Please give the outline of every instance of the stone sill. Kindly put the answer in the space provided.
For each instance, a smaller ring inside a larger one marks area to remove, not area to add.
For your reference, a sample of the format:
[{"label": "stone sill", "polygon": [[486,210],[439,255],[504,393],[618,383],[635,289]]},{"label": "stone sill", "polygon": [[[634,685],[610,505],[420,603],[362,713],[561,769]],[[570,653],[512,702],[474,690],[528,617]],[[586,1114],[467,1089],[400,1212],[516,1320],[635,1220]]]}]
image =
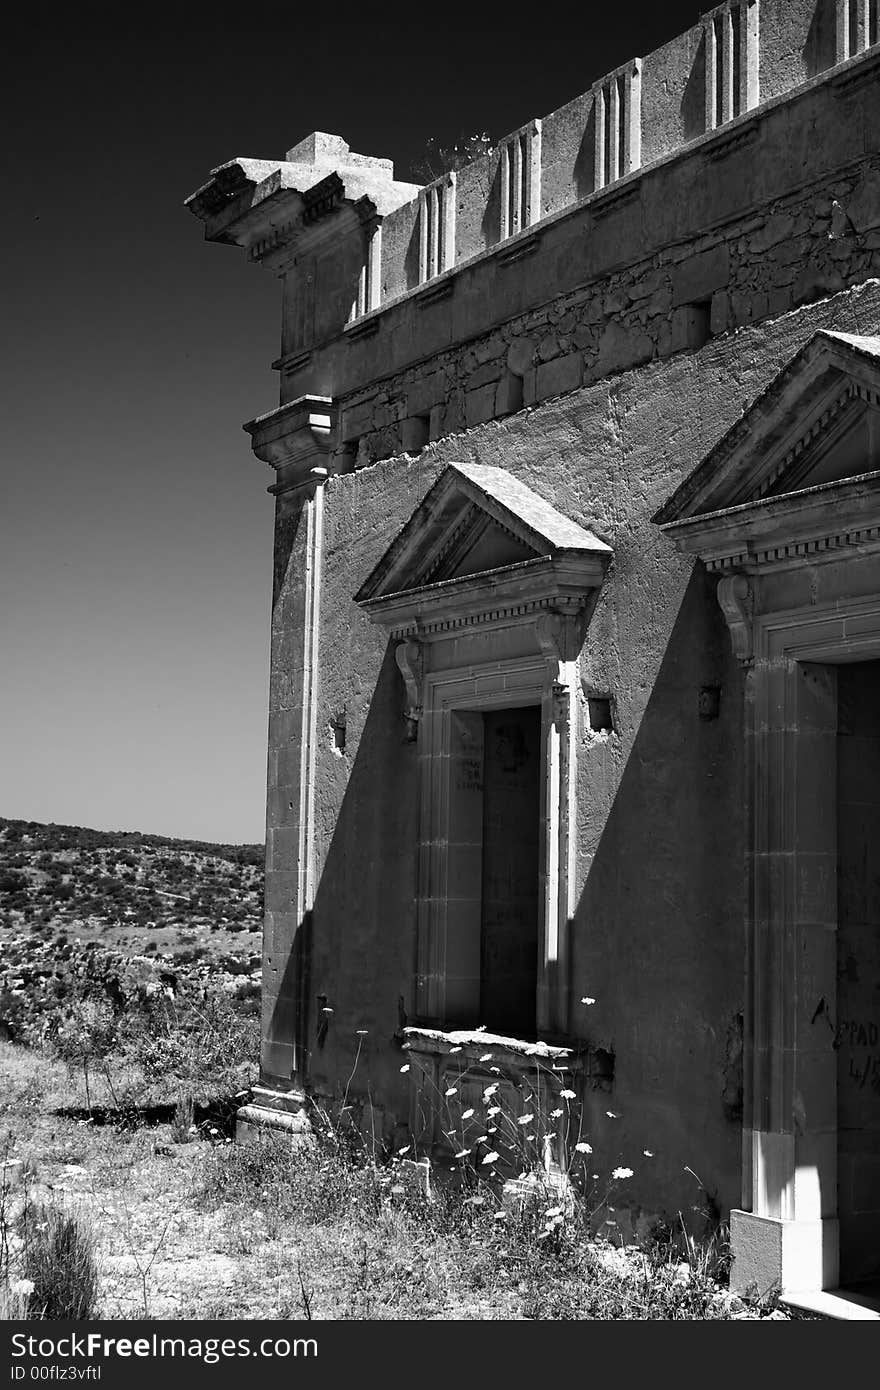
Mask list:
[{"label": "stone sill", "polygon": [[833,1290],[810,1291],[782,1294],[780,1300],[784,1305],[797,1309],[818,1314],[826,1318],[836,1320],[880,1320],[880,1299],[862,1295],[850,1290],[837,1289]]},{"label": "stone sill", "polygon": [[498,1054],[498,1060],[520,1065],[535,1060],[546,1063],[561,1071],[580,1069],[582,1060],[574,1048],[549,1044],[543,1041],[529,1042],[479,1030],[462,1030],[444,1031],[439,1029],[410,1026],[403,1029],[404,1045],[414,1051],[444,1056],[460,1052],[469,1057],[478,1052],[482,1054],[489,1048]]}]

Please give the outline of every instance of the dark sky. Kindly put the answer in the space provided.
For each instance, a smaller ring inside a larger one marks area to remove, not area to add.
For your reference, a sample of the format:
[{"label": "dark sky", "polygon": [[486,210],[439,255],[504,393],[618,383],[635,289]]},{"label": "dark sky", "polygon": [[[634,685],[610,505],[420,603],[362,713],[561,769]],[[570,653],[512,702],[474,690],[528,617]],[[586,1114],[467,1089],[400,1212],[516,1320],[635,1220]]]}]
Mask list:
[{"label": "dark sky", "polygon": [[443,7],[243,4],[233,13],[191,4],[108,10],[91,6],[5,31],[2,253],[2,492],[0,526],[0,815],[226,840],[255,840],[263,837],[272,514],[269,471],[252,457],[241,424],[277,404],[280,284],[233,248],[208,245],[182,202],[218,164],[236,155],[273,158],[316,128],[341,135],[360,153],[392,157],[402,179],[431,136],[443,143],[486,129],[495,138],[563,104],[630,56],[647,53],[698,20],[695,3],[600,5],[579,4]]}]

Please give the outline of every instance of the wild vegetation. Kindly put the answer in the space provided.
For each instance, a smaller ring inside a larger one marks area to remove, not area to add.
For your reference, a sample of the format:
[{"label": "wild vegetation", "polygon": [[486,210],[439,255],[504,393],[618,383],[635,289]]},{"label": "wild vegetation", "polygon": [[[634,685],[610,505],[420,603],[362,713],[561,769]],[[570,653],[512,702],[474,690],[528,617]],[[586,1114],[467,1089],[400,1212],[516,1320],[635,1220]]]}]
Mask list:
[{"label": "wild vegetation", "polygon": [[65,930],[81,937],[130,946],[137,944],[139,932],[150,932],[154,950],[165,941],[174,944],[173,935],[200,930],[226,936],[261,930],[264,848],[260,845],[216,845],[131,832],[102,832],[83,828],[0,818],[0,929],[45,936]]},{"label": "wild vegetation", "polygon": [[[70,1317],[377,1319],[745,1319],[787,1317],[774,1298],[742,1300],[726,1290],[724,1232],[703,1244],[671,1231],[648,1249],[624,1248],[590,1238],[583,1204],[562,1202],[553,1187],[535,1183],[531,1200],[505,1201],[498,1187],[472,1170],[464,1181],[423,1181],[424,1169],[402,1155],[375,1152],[340,1125],[320,1127],[314,1145],[298,1149],[276,1134],[244,1147],[230,1143],[229,1115],[196,1103],[190,1117],[173,1102],[173,1078],[166,1085],[166,1105],[129,1111],[86,1105],[83,1076],[60,1061],[5,1042],[0,1047],[3,1099],[0,1108],[0,1226],[0,1301],[38,1318],[81,1284],[94,1289],[89,1310]],[[27,1244],[49,1213],[68,1233],[51,1237],[57,1277],[48,1284]],[[116,1085],[130,1097],[140,1084],[134,1064],[117,1065]],[[95,1278],[70,1277],[71,1266],[90,1272],[90,1251]]]},{"label": "wild vegetation", "polygon": [[[181,846],[153,837],[111,837],[84,830],[0,822],[2,860],[0,968],[0,1316],[36,1318],[579,1318],[726,1319],[788,1316],[770,1296],[740,1299],[727,1292],[725,1231],[711,1221],[697,1240],[680,1225],[657,1231],[649,1248],[625,1247],[594,1238],[595,1194],[575,1168],[571,1185],[548,1172],[543,1138],[559,1115],[508,1116],[490,1084],[483,1097],[479,1143],[464,1142],[452,1163],[433,1167],[407,1143],[395,1151],[350,1123],[356,1106],[341,1094],[333,1117],[314,1111],[315,1142],[301,1148],[272,1133],[246,1147],[232,1144],[234,1114],[257,1075],[258,956],[251,931],[222,935],[218,923],[232,921],[221,883],[234,895],[230,901],[255,913],[260,892],[257,847]],[[199,905],[195,920],[179,906],[163,947],[156,947],[157,920],[126,917],[128,894],[167,883],[171,872]],[[79,870],[124,884],[122,892],[82,887]],[[525,1180],[506,1187],[500,1156]],[[590,1145],[579,1138],[574,1151],[582,1160]],[[616,1170],[610,1184],[626,1182],[627,1170]]]}]

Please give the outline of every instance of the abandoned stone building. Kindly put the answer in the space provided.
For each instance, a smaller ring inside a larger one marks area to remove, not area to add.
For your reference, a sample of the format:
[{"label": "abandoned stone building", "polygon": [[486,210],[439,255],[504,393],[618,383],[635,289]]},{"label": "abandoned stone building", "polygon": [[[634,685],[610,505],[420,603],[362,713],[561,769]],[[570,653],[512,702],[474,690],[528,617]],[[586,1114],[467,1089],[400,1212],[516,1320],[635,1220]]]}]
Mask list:
[{"label": "abandoned stone building", "polygon": [[275,517],[261,1082],[240,1122],[302,1129],[310,1100],[351,1107],[375,1133],[422,1153],[487,1146],[485,1090],[518,1113],[566,1095],[545,1151],[554,1165],[588,1157],[588,1176],[631,1167],[605,1213],[625,1238],[702,1204],[731,1221],[735,1287],[774,1285],[807,1298],[880,1278],[880,50],[875,0],[729,0],[659,50],[631,60],[561,108],[514,131],[484,156],[422,187],[396,179],[390,160],[354,153],[340,136],[314,132],[277,160],[233,158],[187,201],[209,240],[236,244],[283,281],[280,405],[246,424],[256,456],[274,469]]}]

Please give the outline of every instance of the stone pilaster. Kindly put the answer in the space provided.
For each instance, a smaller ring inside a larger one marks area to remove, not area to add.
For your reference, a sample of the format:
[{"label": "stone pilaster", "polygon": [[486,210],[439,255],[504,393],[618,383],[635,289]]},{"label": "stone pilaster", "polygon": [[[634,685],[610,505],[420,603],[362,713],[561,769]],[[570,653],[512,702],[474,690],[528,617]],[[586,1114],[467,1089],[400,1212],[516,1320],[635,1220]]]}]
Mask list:
[{"label": "stone pilaster", "polygon": [[743,1209],[730,1214],[734,1262],[730,1285],[741,1291],[754,1284],[762,1291],[774,1286],[790,1291],[834,1287],[837,1271],[836,1170],[836,1064],[830,1029],[816,1027],[817,999],[834,1009],[836,982],[836,800],[835,796],[836,680],[833,666],[809,664],[775,652],[758,656],[749,675],[745,738],[750,779],[751,841],[748,862],[750,912],[748,924],[743,1153]]},{"label": "stone pilaster", "polygon": [[272,488],[276,501],[268,755],[261,1073],[252,1103],[239,1112],[238,1134],[242,1138],[265,1126],[307,1136],[309,1129],[305,1108],[308,1085],[309,976],[314,892],[314,784],[323,535],[323,493],[334,445],[334,408],[327,398],[303,397],[247,425],[256,455],[276,468],[277,482]]}]

